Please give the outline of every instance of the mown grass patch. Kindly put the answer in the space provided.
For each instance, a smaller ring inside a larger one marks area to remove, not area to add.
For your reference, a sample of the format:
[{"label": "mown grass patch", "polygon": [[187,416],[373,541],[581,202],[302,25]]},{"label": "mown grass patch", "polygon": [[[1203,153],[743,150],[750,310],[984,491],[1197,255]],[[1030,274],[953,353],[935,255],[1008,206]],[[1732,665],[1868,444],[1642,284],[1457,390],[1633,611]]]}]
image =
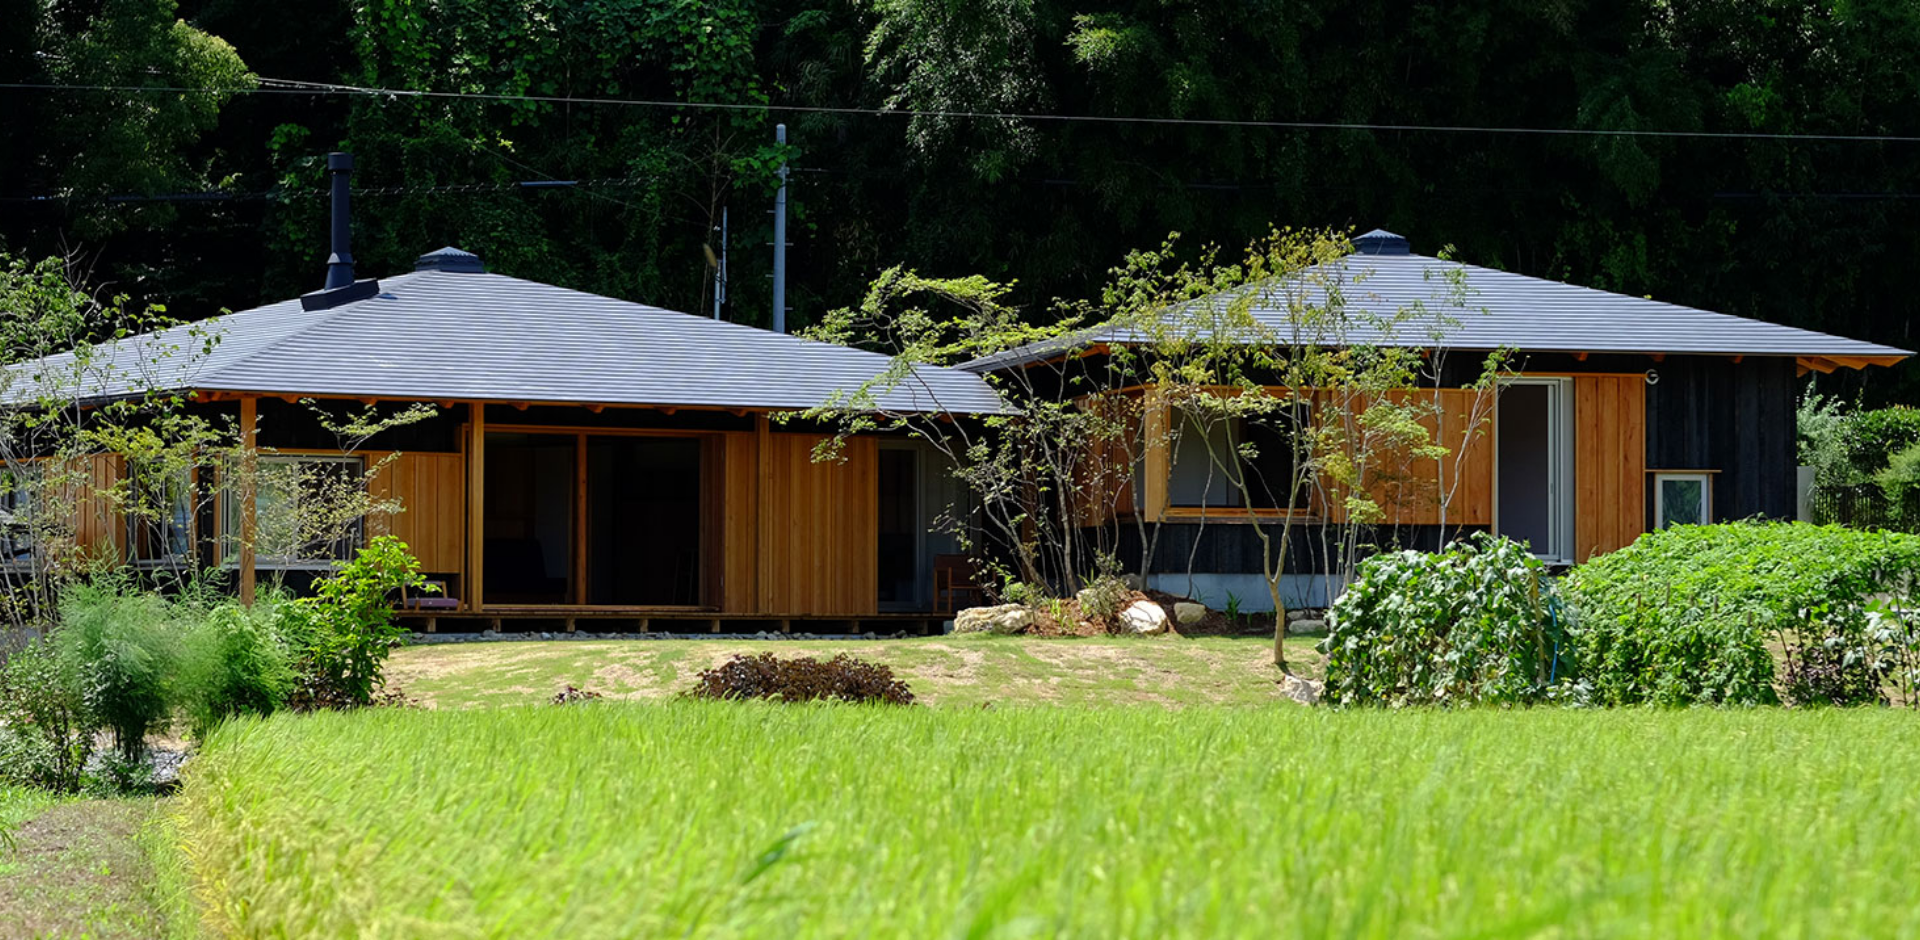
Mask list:
[{"label": "mown grass patch", "polygon": [[217,930],[244,936],[496,937],[701,937],[1912,936],[1920,927],[1911,887],[1920,881],[1920,749],[1911,748],[1912,716],[1879,711],[1329,712],[1289,708],[954,709],[606,702],[582,706],[331,714],[235,722],[215,734],[189,773],[177,820],[195,885]]},{"label": "mown grass patch", "polygon": [[[570,685],[621,698],[658,699],[690,689],[698,672],[740,653],[828,658],[842,652],[889,666],[910,685],[918,700],[936,706],[1047,704],[1078,705],[1156,704],[1169,706],[1266,703],[1280,700],[1269,640],[1258,638],[1111,638],[1053,639],[972,636],[870,641],[632,640],[451,644],[418,646],[398,651],[389,664],[389,681],[409,695],[441,709],[536,703]],[[1301,638],[1289,642],[1296,669],[1316,675],[1320,657],[1311,647],[1317,640]]]}]

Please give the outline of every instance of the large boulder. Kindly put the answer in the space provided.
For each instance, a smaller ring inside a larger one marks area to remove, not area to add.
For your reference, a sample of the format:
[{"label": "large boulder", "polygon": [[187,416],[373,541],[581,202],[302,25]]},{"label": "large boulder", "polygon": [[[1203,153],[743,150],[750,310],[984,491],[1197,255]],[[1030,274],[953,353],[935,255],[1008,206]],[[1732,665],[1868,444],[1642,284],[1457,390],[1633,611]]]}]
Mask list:
[{"label": "large boulder", "polygon": [[1160,605],[1150,600],[1143,599],[1135,601],[1120,611],[1117,619],[1119,628],[1126,632],[1145,635],[1165,632],[1168,628],[1169,621],[1166,613]]},{"label": "large boulder", "polygon": [[1289,635],[1302,636],[1325,636],[1328,631],[1328,624],[1322,619],[1303,619],[1290,622],[1287,631]]},{"label": "large boulder", "polygon": [[970,608],[959,611],[955,616],[954,634],[981,633],[1003,635],[1019,633],[1031,627],[1035,621],[1034,612],[1023,604],[1005,604],[996,606]]},{"label": "large boulder", "polygon": [[1182,601],[1174,603],[1174,620],[1183,627],[1199,623],[1205,619],[1209,611],[1205,604],[1187,601]]}]

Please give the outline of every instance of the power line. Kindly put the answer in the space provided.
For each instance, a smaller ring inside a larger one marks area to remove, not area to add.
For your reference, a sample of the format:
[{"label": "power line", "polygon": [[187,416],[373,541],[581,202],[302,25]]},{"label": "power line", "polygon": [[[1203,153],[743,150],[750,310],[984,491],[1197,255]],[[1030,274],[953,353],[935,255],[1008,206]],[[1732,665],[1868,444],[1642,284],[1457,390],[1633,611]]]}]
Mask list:
[{"label": "power line", "polygon": [[[656,184],[654,180],[640,177],[568,180],[548,178],[491,184],[449,184],[430,186],[400,186],[353,188],[355,197],[371,196],[376,197],[418,195],[496,193],[558,189],[575,190],[633,208],[630,204],[599,194],[594,190],[642,188]],[[82,194],[0,196],[0,203],[56,203],[97,200],[108,203],[177,202],[221,202],[328,196],[328,189],[303,187],[250,191],[213,190],[196,192],[93,196]]]},{"label": "power line", "polygon": [[1605,137],[1803,142],[1920,143],[1920,135],[1806,134],[1755,132],[1617,129],[1391,123],[1058,114],[959,110],[893,109],[761,103],[696,102],[667,99],[604,98],[394,89],[261,78],[259,87],[227,89],[175,86],[105,85],[68,85],[37,83],[0,83],[0,89],[51,91],[134,92],[223,95],[263,94],[441,99],[536,103],[576,106],[611,106],[739,112],[768,112],[854,116],[956,119],[1133,125],[1213,127],[1251,129],[1357,131],[1568,137]]}]

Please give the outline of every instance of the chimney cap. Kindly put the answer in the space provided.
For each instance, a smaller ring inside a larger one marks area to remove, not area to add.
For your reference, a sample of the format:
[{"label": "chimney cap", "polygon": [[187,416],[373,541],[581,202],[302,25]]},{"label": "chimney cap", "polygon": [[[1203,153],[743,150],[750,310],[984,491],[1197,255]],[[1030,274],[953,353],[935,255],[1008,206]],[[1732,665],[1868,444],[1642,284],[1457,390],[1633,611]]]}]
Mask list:
[{"label": "chimney cap", "polygon": [[1357,253],[1376,255],[1407,255],[1411,253],[1409,240],[1402,236],[1382,229],[1375,229],[1353,239],[1353,244]]},{"label": "chimney cap", "polygon": [[353,170],[353,158],[351,153],[345,152],[332,152],[327,155],[327,167],[329,171]]},{"label": "chimney cap", "polygon": [[449,246],[420,256],[416,260],[415,271],[439,271],[453,273],[485,273],[484,265],[479,255]]}]

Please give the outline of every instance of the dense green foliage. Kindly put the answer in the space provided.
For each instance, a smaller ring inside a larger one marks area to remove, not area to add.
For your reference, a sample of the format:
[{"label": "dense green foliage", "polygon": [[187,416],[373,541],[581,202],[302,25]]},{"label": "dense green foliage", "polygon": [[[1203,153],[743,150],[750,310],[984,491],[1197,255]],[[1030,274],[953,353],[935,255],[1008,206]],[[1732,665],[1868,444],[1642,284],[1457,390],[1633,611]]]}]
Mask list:
[{"label": "dense green foliage", "polygon": [[118,752],[105,764],[106,789],[123,789],[143,765],[149,736],[180,725],[199,737],[237,715],[269,715],[290,705],[315,708],[369,705],[382,682],[384,664],[401,633],[392,623],[391,597],[400,586],[419,587],[417,565],[403,542],[383,535],[318,584],[313,597],[289,599],[269,593],[251,608],[193,587],[174,597],[157,594],[130,577],[111,576],[69,585],[62,594],[58,619],[45,638],[30,641],[0,664],[0,782],[24,783],[70,793],[87,783],[98,731],[112,731]]},{"label": "dense green foliage", "polygon": [[[0,212],[0,243],[41,256],[78,234],[101,250],[105,273],[194,316],[291,296],[317,286],[325,251],[317,154],[344,145],[361,154],[357,255],[369,275],[404,271],[414,255],[452,241],[483,253],[497,270],[703,313],[711,296],[704,252],[722,205],[732,210],[732,319],[765,323],[772,123],[790,124],[796,173],[792,301],[799,324],[855,300],[876,272],[898,262],[938,276],[978,272],[1038,297],[1090,296],[1123,253],[1171,231],[1236,245],[1278,223],[1395,228],[1428,252],[1453,243],[1464,260],[1895,343],[1906,337],[1906,259],[1920,250],[1920,171],[1905,143],[1066,122],[1017,118],[780,112],[778,106],[1363,124],[1768,134],[1911,135],[1920,129],[1920,7],[1896,0],[1845,3],[1728,0],[1514,3],[1059,0],[723,0],[555,0],[437,4],[329,0],[292,6],[213,0],[172,0],[7,0],[0,49],[0,81],[244,86],[233,55],[261,77],[456,92],[743,104],[739,111],[382,96],[0,92],[13,123],[0,151],[5,193],[68,195]],[[275,197],[174,203],[102,202],[99,193],[168,191],[210,184]],[[623,181],[568,190],[522,190],[506,184],[540,178]]]},{"label": "dense green foliage", "polygon": [[216,936],[778,937],[1276,937],[1531,936],[1562,923],[1577,937],[1908,936],[1920,928],[1912,893],[1920,820],[1912,784],[1920,775],[1910,715],[1884,712],[1487,710],[1468,712],[1268,709],[897,709],[681,702],[451,711],[379,710],[227,723],[209,739],[176,807],[193,886]]},{"label": "dense green foliage", "polygon": [[1910,704],[1920,673],[1920,632],[1915,626],[1910,596],[1920,571],[1920,537],[1804,524],[1773,523],[1675,527],[1643,535],[1630,546],[1577,567],[1567,580],[1566,592],[1578,616],[1574,648],[1579,674],[1591,683],[1595,701],[1602,704],[1765,704],[1784,698],[1791,704],[1857,704],[1881,701],[1889,690]]},{"label": "dense green foliage", "polygon": [[1867,528],[1886,528],[1910,532],[1920,531],[1920,409],[1904,406],[1865,410],[1847,408],[1841,401],[1812,392],[1802,399],[1797,414],[1800,463],[1813,469],[1811,500],[1813,520]]},{"label": "dense green foliage", "polygon": [[353,560],[338,566],[334,572],[316,584],[313,596],[300,598],[282,606],[284,630],[297,651],[301,684],[297,697],[303,706],[352,707],[369,705],[380,685],[385,661],[405,632],[393,620],[393,598],[402,588],[420,590],[426,582],[405,542],[391,536],[377,536],[357,552]]},{"label": "dense green foliage", "polygon": [[0,782],[33,786],[60,792],[78,791],[83,781],[87,762],[94,751],[98,722],[88,709],[78,680],[49,639],[36,639],[9,654],[0,671]]},{"label": "dense green foliage", "polygon": [[217,605],[190,627],[184,639],[186,650],[179,682],[182,690],[180,700],[193,734],[202,735],[223,720],[242,714],[269,715],[286,705],[297,681],[291,651],[281,629],[287,600],[269,593],[250,608],[231,603]]},{"label": "dense green foliage", "polygon": [[175,682],[181,663],[183,627],[174,606],[155,594],[80,583],[69,587],[61,601],[60,624],[51,637],[72,675],[77,678],[87,712],[113,733],[122,760],[132,762],[145,754],[147,735],[164,727],[177,700]]},{"label": "dense green foliage", "polygon": [[1519,542],[1478,534],[1436,553],[1406,551],[1378,554],[1361,563],[1357,578],[1329,611],[1325,675],[1325,700],[1342,705],[1485,704],[1510,705],[1544,701],[1570,676],[1573,665],[1555,587],[1543,564]]}]

